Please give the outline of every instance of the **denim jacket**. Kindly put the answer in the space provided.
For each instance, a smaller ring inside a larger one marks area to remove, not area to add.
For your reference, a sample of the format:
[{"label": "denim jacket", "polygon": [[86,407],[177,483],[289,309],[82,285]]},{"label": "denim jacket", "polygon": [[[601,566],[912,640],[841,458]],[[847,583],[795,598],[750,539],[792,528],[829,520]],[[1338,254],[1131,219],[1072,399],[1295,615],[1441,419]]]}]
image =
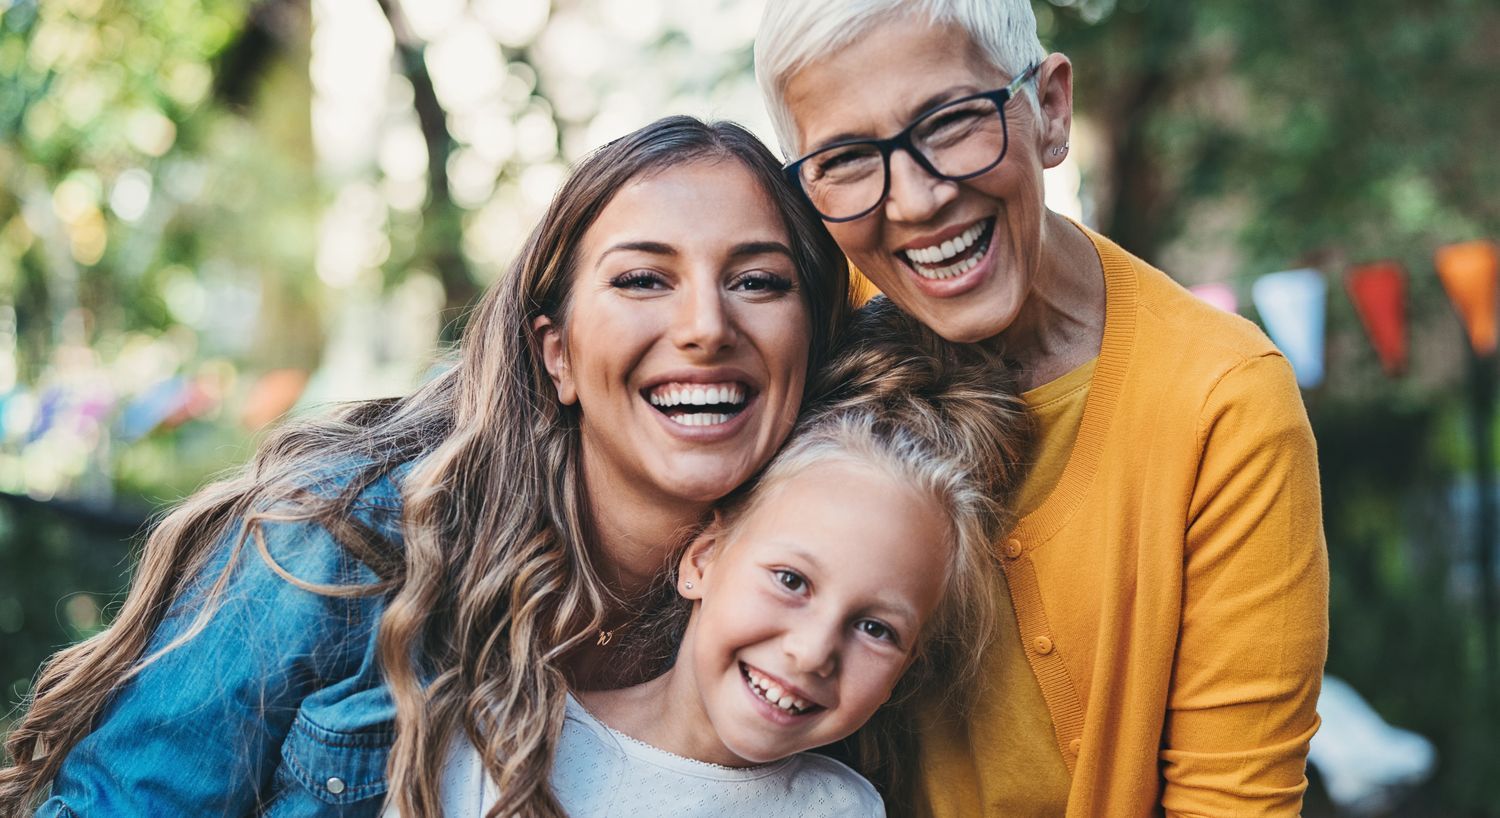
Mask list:
[{"label": "denim jacket", "polygon": [[[69,752],[37,816],[93,818],[191,816],[378,816],[386,793],[385,766],[393,735],[394,704],[384,686],[375,656],[376,626],[385,600],[378,595],[337,598],[299,588],[272,571],[250,537],[241,551],[221,605],[201,633],[156,660],[116,691],[92,731]],[[261,522],[267,550],[294,577],[318,584],[367,584],[376,581],[375,573],[347,553],[324,528],[307,522]],[[147,656],[165,646],[192,624],[204,592],[224,567],[243,526],[237,523],[219,544],[217,554],[193,592],[178,601],[152,638]],[[399,546],[402,468],[379,479],[360,494],[354,515]],[[342,489],[351,474],[318,481],[315,491]]]}]

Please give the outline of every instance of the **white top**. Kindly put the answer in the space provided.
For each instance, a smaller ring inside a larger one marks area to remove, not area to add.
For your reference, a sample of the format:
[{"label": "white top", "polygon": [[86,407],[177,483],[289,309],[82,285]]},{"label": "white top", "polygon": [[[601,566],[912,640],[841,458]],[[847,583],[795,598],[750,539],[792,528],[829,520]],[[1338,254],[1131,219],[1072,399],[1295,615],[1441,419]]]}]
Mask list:
[{"label": "white top", "polygon": [[[551,776],[552,791],[571,818],[697,818],[715,815],[730,818],[884,818],[884,804],[870,783],[851,769],[828,757],[807,753],[748,768],[732,768],[681,757],[632,738],[603,724],[569,695],[565,722]],[[454,741],[444,766],[442,785],[443,815],[449,818],[481,818],[497,796],[495,786],[483,769],[478,751],[462,735]],[[387,807],[385,818],[400,816],[394,807]]]}]

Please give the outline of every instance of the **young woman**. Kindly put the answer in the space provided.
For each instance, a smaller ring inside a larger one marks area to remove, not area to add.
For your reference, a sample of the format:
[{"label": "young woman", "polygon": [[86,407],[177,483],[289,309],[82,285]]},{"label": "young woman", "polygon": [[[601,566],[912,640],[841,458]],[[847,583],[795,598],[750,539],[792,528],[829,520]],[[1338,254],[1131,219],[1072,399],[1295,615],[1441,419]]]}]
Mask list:
[{"label": "young woman", "polygon": [[[1004,516],[1002,502],[1015,487],[1029,424],[1008,373],[975,354],[962,359],[920,326],[881,300],[863,310],[826,374],[827,401],[815,405],[751,489],[731,496],[681,557],[674,585],[684,626],[658,623],[678,655],[665,674],[638,685],[610,691],[582,691],[570,700],[552,774],[553,789],[569,815],[736,816],[796,816],[800,818],[872,818],[885,812],[875,788],[844,765],[806,750],[840,741],[871,719],[895,694],[896,704],[870,732],[861,763],[892,793],[912,778],[905,754],[891,751],[911,729],[902,711],[919,700],[967,702],[978,661],[973,646],[986,640],[993,617],[990,588],[984,578]],[[498,791],[466,737],[459,736],[445,772],[444,815],[454,818],[492,817]]]},{"label": "young woman", "polygon": [[1314,442],[1289,364],[1252,324],[1202,304],[1158,270],[1044,206],[1042,173],[1067,155],[1072,112],[1072,64],[1039,44],[1030,0],[769,0],[756,44],[756,70],[794,179],[855,265],[895,303],[945,338],[996,348],[1015,366],[1041,429],[1033,470],[1019,495],[1019,525],[999,546],[1004,561],[991,580],[1010,597],[1010,618],[985,654],[986,692],[970,720],[946,719],[936,708],[922,734],[923,811],[939,816],[1297,815],[1327,640],[1327,569]]},{"label": "young woman", "polygon": [[674,116],[617,140],[584,160],[561,189],[509,275],[486,294],[467,327],[458,364],[407,398],[364,403],[282,428],[241,476],[206,488],[163,520],[146,545],[128,600],[108,632],[54,656],[36,684],[34,700],[6,744],[15,765],[0,772],[0,815],[16,815],[51,789],[39,815],[378,815],[387,792],[408,815],[439,815],[438,778],[449,735],[482,736],[483,767],[502,787],[500,814],[560,815],[546,783],[570,684],[584,689],[640,680],[660,668],[634,668],[612,652],[609,635],[646,616],[637,604],[683,534],[701,525],[711,505],[762,467],[790,431],[801,404],[807,371],[819,364],[847,311],[847,267],[814,215],[783,183],[774,157],[739,127]]}]

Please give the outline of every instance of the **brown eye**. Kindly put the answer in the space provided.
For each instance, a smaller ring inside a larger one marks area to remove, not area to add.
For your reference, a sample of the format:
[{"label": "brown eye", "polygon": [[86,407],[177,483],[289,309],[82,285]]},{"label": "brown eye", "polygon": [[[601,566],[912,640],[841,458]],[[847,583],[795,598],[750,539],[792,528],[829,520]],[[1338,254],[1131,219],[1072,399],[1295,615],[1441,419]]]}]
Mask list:
[{"label": "brown eye", "polygon": [[794,286],[793,282],[785,277],[771,272],[758,270],[745,273],[736,279],[732,285],[733,288],[749,292],[786,292],[792,290]]},{"label": "brown eye", "polygon": [[806,579],[796,572],[785,569],[779,569],[773,572],[775,578],[778,583],[788,590],[798,593],[804,591],[807,587],[807,583]]},{"label": "brown eye", "polygon": [[618,289],[656,289],[666,284],[660,275],[648,270],[634,270],[617,276],[611,279],[609,283],[611,287]]},{"label": "brown eye", "polygon": [[890,627],[877,620],[863,619],[855,623],[856,630],[875,639],[893,643],[897,642],[896,634]]}]

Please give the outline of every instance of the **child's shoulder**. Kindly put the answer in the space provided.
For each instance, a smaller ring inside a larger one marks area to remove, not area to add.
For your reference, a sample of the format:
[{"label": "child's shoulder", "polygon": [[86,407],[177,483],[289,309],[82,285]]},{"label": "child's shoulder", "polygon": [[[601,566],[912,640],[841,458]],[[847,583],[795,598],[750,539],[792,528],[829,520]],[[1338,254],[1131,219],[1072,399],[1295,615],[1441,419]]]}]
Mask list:
[{"label": "child's shoulder", "polygon": [[835,818],[875,816],[883,818],[885,814],[883,801],[871,783],[848,766],[832,758],[815,753],[805,752],[790,758],[782,771],[789,795],[806,806],[803,814]]}]

